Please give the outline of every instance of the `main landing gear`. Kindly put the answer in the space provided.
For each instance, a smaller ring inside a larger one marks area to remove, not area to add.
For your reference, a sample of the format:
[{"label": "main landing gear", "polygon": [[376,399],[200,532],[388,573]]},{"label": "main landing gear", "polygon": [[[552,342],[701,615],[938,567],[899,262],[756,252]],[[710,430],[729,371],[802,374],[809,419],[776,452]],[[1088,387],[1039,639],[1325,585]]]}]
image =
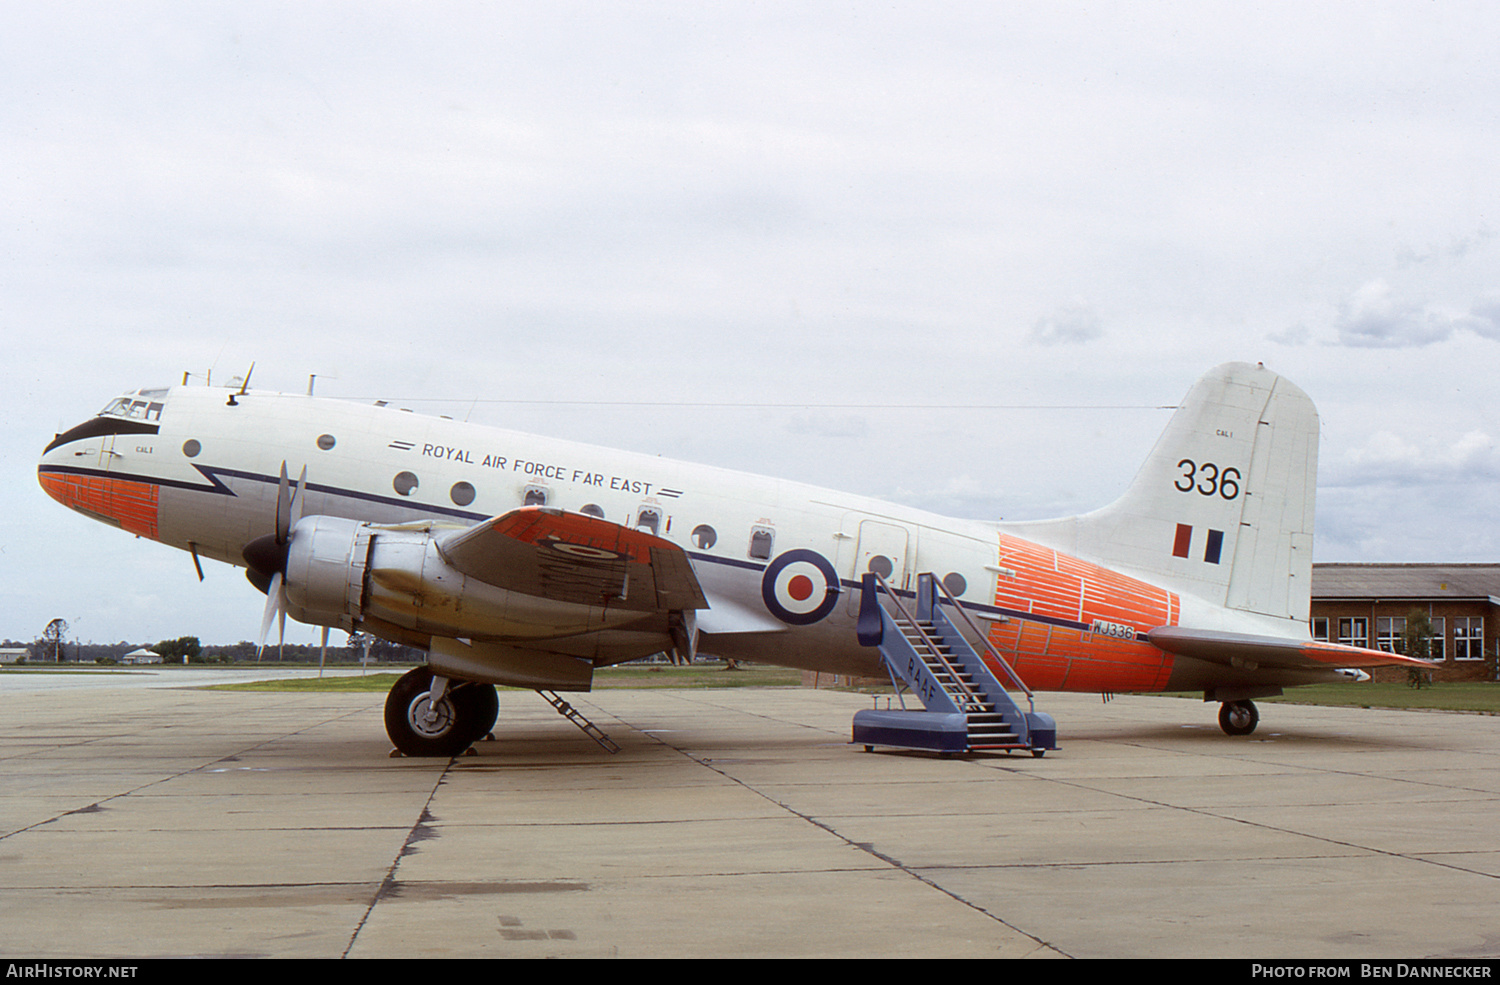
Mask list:
[{"label": "main landing gear", "polygon": [[1219,724],[1225,733],[1232,736],[1248,735],[1254,732],[1258,724],[1259,718],[1258,710],[1252,701],[1246,700],[1222,702],[1219,714]]},{"label": "main landing gear", "polygon": [[498,714],[498,698],[493,685],[469,682],[450,683],[446,678],[435,678],[427,667],[418,667],[401,676],[388,694],[384,715],[388,736],[401,753],[414,757],[451,757],[460,754],[493,728]]}]

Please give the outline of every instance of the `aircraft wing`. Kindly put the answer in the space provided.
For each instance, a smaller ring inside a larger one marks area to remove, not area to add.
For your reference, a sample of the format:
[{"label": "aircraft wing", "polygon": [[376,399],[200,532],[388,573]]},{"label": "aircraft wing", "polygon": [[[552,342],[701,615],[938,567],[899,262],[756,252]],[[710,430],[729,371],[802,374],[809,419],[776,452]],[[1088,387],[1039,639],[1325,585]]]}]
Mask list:
[{"label": "aircraft wing", "polygon": [[559,601],[644,611],[671,612],[709,607],[685,551],[660,537],[591,516],[542,507],[522,507],[446,537],[437,546],[445,561],[467,576],[507,590]]},{"label": "aircraft wing", "polygon": [[1325,642],[1191,629],[1178,626],[1162,626],[1147,632],[1147,638],[1152,644],[1170,653],[1229,666],[1301,669],[1357,668],[1376,666],[1403,666],[1430,669],[1432,664],[1427,661],[1388,652]]}]

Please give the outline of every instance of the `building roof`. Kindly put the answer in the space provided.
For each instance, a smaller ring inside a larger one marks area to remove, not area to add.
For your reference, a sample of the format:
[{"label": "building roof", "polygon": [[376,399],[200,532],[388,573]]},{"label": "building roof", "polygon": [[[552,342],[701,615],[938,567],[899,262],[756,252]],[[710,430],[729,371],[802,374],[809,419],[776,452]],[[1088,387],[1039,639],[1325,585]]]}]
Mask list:
[{"label": "building roof", "polygon": [[1313,565],[1311,596],[1317,600],[1358,598],[1363,599],[1486,600],[1500,604],[1500,564],[1404,564],[1324,563]]}]

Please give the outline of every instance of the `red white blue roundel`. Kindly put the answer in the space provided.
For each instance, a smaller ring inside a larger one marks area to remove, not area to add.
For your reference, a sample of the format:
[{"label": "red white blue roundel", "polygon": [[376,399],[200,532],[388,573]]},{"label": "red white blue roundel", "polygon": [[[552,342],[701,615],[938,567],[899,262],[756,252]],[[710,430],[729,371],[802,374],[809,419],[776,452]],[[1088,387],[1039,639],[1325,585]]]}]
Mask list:
[{"label": "red white blue roundel", "polygon": [[828,560],[814,551],[799,549],[780,554],[765,570],[762,581],[762,596],[767,609],[780,620],[794,625],[807,625],[825,618],[835,607],[840,590],[837,573]]}]

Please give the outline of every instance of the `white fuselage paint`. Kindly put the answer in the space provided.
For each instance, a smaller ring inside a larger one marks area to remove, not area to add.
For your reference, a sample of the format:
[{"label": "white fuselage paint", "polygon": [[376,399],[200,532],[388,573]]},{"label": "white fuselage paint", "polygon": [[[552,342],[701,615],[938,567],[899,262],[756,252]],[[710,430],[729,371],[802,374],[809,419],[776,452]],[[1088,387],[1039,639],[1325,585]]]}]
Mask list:
[{"label": "white fuselage paint", "polygon": [[[859,602],[859,578],[877,556],[885,558],[891,584],[905,589],[927,570],[963,589],[958,598],[981,622],[1025,617],[996,607],[996,578],[1005,574],[997,538],[1007,530],[1040,541],[1027,526],[965,520],[792,482],[368,405],[300,395],[176,386],[160,396],[152,418],[159,432],[110,434],[54,444],[40,462],[40,470],[138,479],[159,488],[156,537],[165,544],[239,566],[244,544],[273,531],[279,471],[308,474],[302,515],[322,514],[381,524],[433,518],[471,525],[525,504],[528,493],[545,495],[545,506],[597,513],[629,528],[654,521],[656,533],[687,551],[711,607],[698,613],[699,652],[835,673],[883,676],[877,651],[857,645],[853,625]],[[792,619],[818,602],[803,599],[808,581],[787,584],[777,611],[767,599],[767,565],[793,551],[815,553],[832,566],[840,594],[826,615],[804,624]],[[1181,617],[1197,626],[1231,631],[1285,633],[1285,620],[1269,620],[1184,596]],[[1129,627],[1083,623],[1103,636],[1128,634]]]}]

